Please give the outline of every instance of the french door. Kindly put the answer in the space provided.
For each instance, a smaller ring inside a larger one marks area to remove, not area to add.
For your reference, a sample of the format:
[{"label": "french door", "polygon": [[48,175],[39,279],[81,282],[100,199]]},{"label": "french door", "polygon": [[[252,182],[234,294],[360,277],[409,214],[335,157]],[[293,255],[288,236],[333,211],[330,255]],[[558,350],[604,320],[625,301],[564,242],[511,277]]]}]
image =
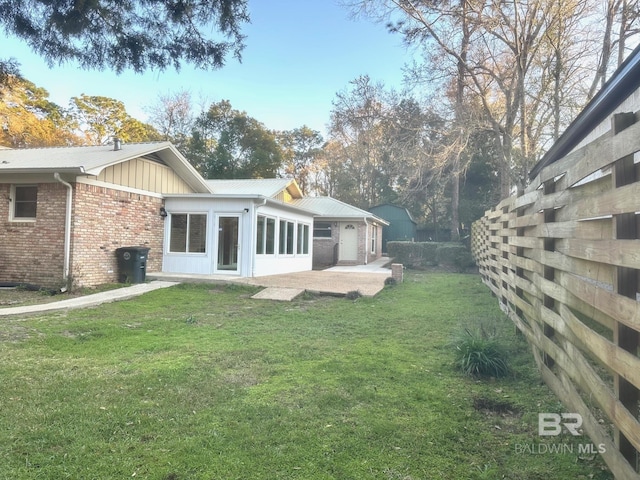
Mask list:
[{"label": "french door", "polygon": [[240,217],[237,215],[229,215],[227,216],[218,216],[217,219],[218,230],[216,271],[223,273],[235,273],[239,272],[239,227]]}]

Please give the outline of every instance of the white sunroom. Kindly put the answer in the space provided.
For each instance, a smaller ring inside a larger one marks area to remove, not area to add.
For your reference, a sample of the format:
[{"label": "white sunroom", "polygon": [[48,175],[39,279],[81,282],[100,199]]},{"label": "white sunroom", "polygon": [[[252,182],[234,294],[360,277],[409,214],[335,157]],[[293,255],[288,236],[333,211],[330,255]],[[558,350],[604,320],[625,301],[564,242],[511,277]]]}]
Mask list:
[{"label": "white sunroom", "polygon": [[207,180],[213,194],[182,194],[165,196],[165,208],[167,215],[165,221],[163,263],[162,271],[166,273],[214,275],[232,275],[250,277],[312,270],[312,251],[313,213],[288,203],[293,198],[298,198],[302,195],[295,181],[288,179],[257,179],[253,180]]}]

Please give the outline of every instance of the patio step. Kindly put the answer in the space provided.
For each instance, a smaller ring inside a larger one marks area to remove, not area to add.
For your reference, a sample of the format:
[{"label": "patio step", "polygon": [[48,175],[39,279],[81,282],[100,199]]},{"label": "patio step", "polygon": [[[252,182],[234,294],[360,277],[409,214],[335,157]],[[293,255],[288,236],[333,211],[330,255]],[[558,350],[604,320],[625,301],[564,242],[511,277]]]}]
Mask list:
[{"label": "patio step", "polygon": [[304,293],[305,289],[294,288],[267,287],[250,298],[257,299],[275,300],[282,301],[291,301],[298,296]]}]

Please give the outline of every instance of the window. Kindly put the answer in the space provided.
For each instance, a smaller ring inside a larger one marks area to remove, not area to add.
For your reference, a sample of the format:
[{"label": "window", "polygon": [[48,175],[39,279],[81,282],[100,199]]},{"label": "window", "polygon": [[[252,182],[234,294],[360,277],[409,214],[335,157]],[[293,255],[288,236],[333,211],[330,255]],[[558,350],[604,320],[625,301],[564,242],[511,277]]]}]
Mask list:
[{"label": "window", "polygon": [[31,185],[17,185],[13,187],[12,198],[13,202],[12,219],[17,220],[35,220],[36,216],[37,202],[37,186]]},{"label": "window", "polygon": [[275,254],[275,219],[262,216],[258,216],[257,222],[256,247],[256,254]]},{"label": "window", "polygon": [[256,233],[256,254],[264,254],[265,248],[265,228],[266,218],[261,216],[257,216]]},{"label": "window", "polygon": [[371,253],[376,253],[378,229],[377,225],[372,225],[371,228]]},{"label": "window", "polygon": [[297,239],[297,253],[300,254],[305,254],[305,255],[309,253],[309,225],[303,224],[298,224]]},{"label": "window", "polygon": [[294,254],[294,228],[295,226],[293,222],[286,221],[284,220],[280,220],[279,229],[280,238],[279,239],[279,254],[285,254],[290,255]]},{"label": "window", "polygon": [[314,238],[331,238],[332,235],[331,228],[332,225],[331,222],[314,222],[314,227],[313,234]]},{"label": "window", "polygon": [[266,243],[265,254],[275,254],[275,228],[276,220],[273,218],[267,218],[266,227]]},{"label": "window", "polygon": [[177,253],[205,253],[206,249],[206,232],[207,214],[171,214],[170,243],[170,252]]}]

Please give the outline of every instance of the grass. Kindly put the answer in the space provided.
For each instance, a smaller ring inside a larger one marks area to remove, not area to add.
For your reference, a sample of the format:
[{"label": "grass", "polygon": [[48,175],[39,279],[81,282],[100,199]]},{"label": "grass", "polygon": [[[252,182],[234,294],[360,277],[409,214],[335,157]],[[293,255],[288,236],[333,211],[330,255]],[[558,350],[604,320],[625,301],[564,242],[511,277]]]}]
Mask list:
[{"label": "grass", "polygon": [[[253,289],[239,286],[181,285],[133,299],[96,308],[21,318],[5,318],[0,324],[0,406],[0,479],[135,478],[166,480],[189,479],[507,479],[612,478],[597,455],[582,459],[577,453],[539,455],[516,452],[519,444],[588,442],[588,438],[542,438],[537,435],[538,412],[564,412],[557,399],[540,382],[526,345],[499,311],[497,304],[476,275],[406,273],[404,283],[386,289],[374,298],[348,299],[307,295],[291,303],[250,300]],[[511,376],[497,380],[474,380],[456,370],[452,342],[460,332],[487,318],[498,319],[499,333],[510,353]]]}]

